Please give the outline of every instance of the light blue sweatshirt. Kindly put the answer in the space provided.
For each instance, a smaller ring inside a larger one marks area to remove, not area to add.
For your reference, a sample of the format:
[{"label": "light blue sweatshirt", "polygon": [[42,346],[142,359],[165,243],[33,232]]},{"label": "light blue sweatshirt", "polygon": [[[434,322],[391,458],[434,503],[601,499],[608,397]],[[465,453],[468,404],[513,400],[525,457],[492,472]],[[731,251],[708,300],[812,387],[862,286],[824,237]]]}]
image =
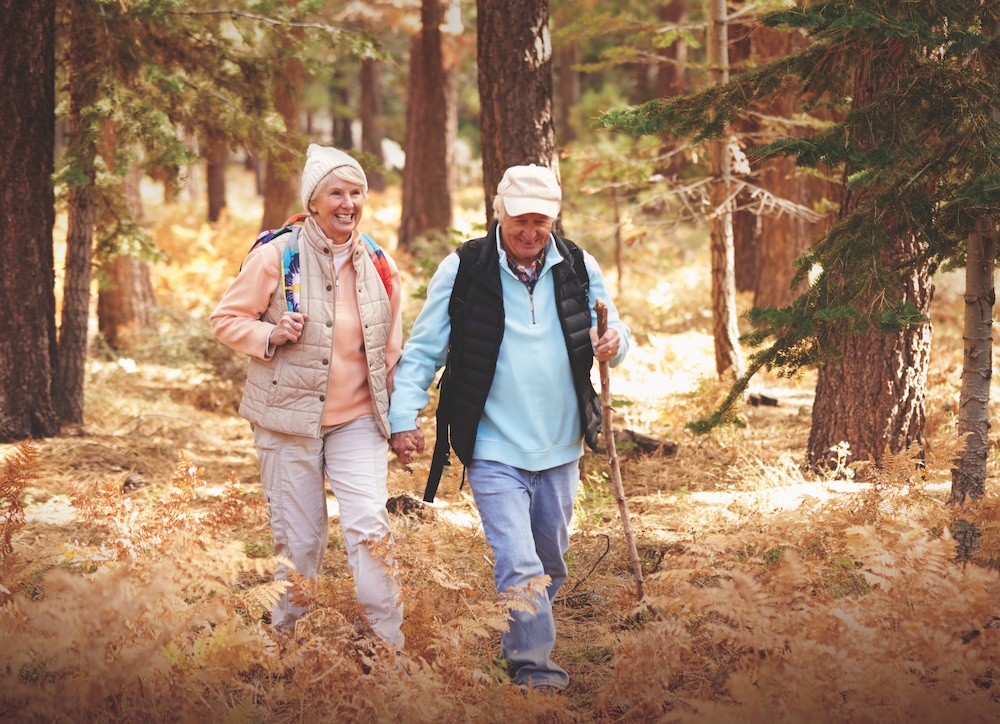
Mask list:
[{"label": "light blue sweatshirt", "polygon": [[[568,463],[583,455],[583,439],[569,359],[556,308],[552,267],[563,261],[550,235],[544,264],[533,292],[513,274],[499,239],[499,227],[495,227],[506,323],[493,382],[478,429],[473,458],[501,462],[524,470],[540,471]],[[395,373],[389,415],[392,433],[416,429],[416,418],[429,401],[428,389],[446,360],[451,327],[448,309],[460,259],[452,252],[440,264],[428,286],[426,302],[416,320]],[[608,306],[608,325],[617,330],[621,338],[619,352],[609,365],[616,366],[626,357],[630,344],[630,333],[609,296],[599,267],[592,255],[583,252],[590,281],[589,300],[591,310],[598,299]],[[592,325],[596,326],[596,313],[592,312]]]}]

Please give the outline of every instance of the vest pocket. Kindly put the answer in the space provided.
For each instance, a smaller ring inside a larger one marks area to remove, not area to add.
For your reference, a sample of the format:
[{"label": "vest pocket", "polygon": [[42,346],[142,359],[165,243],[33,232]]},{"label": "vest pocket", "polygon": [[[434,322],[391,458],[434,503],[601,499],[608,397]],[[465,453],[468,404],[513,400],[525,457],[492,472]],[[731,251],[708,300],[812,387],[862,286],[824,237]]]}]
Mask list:
[{"label": "vest pocket", "polygon": [[271,376],[267,399],[268,406],[272,405],[278,395],[285,364],[284,355],[276,355],[274,364],[271,370]]}]

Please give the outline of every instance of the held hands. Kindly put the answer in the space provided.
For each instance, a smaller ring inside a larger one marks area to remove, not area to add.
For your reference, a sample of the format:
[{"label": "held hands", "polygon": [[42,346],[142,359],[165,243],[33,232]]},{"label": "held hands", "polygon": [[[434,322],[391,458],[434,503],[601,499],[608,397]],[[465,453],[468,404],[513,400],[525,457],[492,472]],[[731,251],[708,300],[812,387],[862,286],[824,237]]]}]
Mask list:
[{"label": "held hands", "polygon": [[611,360],[617,355],[620,345],[620,337],[618,333],[615,329],[609,327],[602,337],[598,338],[598,332],[597,327],[590,327],[590,334],[591,340],[594,350],[595,358],[600,362],[606,362]]},{"label": "held hands", "polygon": [[412,462],[414,452],[423,452],[425,445],[425,440],[423,431],[419,429],[393,433],[390,438],[390,445],[400,461],[405,464]]},{"label": "held hands", "polygon": [[278,323],[272,331],[270,335],[269,341],[271,345],[278,346],[288,343],[293,343],[298,341],[302,333],[305,324],[308,319],[308,315],[304,313],[293,312],[289,312],[282,316]]}]

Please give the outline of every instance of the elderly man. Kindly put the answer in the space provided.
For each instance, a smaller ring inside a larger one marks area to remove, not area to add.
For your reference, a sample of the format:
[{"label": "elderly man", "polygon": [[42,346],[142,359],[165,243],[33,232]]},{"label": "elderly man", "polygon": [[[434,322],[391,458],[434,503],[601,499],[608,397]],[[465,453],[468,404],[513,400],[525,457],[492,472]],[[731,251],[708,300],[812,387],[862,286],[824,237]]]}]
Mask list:
[{"label": "elderly man", "polygon": [[[568,674],[551,660],[556,631],[551,605],[568,571],[564,562],[584,442],[595,448],[601,423],[600,402],[589,378],[594,358],[617,365],[626,357],[630,336],[609,296],[598,264],[592,256],[551,231],[561,207],[562,193],[554,174],[548,168],[533,165],[509,167],[498,186],[494,204],[496,222],[485,237],[469,241],[442,261],[429,284],[426,301],[413,327],[396,373],[390,406],[391,446],[403,463],[425,447],[416,417],[429,401],[427,390],[439,369],[445,365],[438,408],[437,440],[425,499],[432,501],[450,445],[464,466],[493,556],[496,591],[517,593],[529,600],[531,611],[514,611],[501,650],[517,683],[551,693],[567,687]],[[599,339],[592,309],[598,299],[608,306],[608,330]],[[545,575],[550,581],[539,594],[532,594]]]}]

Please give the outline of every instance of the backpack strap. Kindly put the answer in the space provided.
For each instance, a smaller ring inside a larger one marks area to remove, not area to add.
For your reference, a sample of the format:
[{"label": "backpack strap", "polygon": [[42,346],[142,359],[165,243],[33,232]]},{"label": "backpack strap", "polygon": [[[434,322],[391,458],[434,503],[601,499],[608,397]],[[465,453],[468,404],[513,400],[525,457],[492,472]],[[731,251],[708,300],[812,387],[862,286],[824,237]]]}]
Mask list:
[{"label": "backpack strap", "polygon": [[[449,342],[448,358],[444,370],[438,381],[439,398],[436,414],[436,438],[423,498],[424,502],[433,502],[445,467],[451,465],[450,455],[449,408],[450,399],[447,395],[444,386],[445,380],[451,373],[451,346]],[[464,300],[471,281],[471,275],[468,270],[478,254],[478,247],[473,244],[464,244],[455,251],[460,261],[452,289],[449,306],[449,316],[454,318],[456,300]],[[488,238],[483,243],[488,243]]]},{"label": "backpack strap", "polygon": [[379,274],[386,292],[390,299],[392,295],[392,273],[386,256],[383,251],[375,241],[365,233],[361,232],[360,235],[367,248],[370,258]]},{"label": "backpack strap", "polygon": [[[298,233],[308,214],[300,213],[291,217],[279,228],[260,232],[247,254],[287,233],[292,233],[293,237],[289,241],[282,258],[284,293],[289,311],[298,312],[299,280],[299,261]],[[360,235],[387,293],[391,300],[392,290],[392,272],[384,252],[372,238],[360,231]]]}]

